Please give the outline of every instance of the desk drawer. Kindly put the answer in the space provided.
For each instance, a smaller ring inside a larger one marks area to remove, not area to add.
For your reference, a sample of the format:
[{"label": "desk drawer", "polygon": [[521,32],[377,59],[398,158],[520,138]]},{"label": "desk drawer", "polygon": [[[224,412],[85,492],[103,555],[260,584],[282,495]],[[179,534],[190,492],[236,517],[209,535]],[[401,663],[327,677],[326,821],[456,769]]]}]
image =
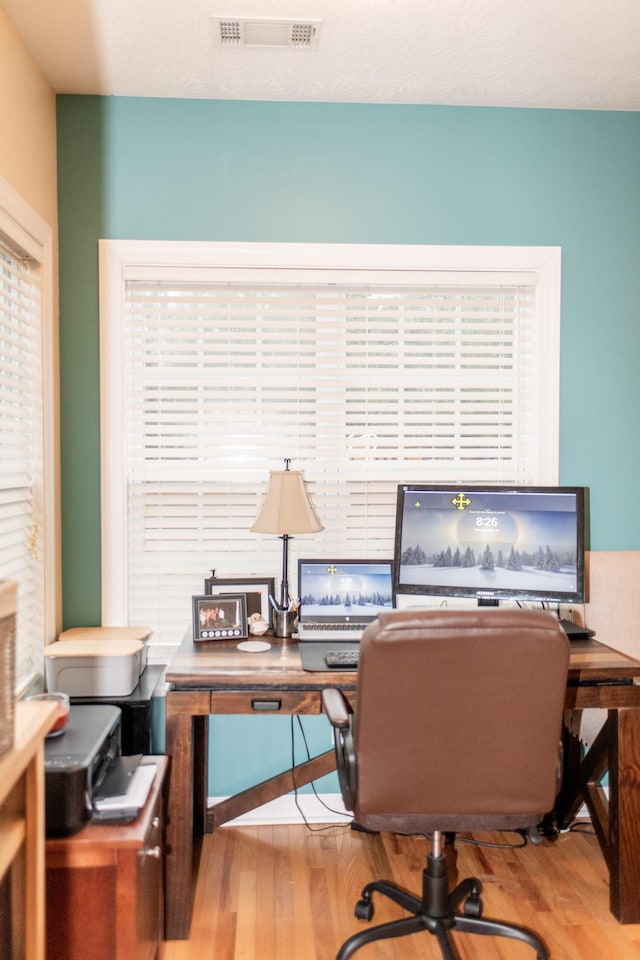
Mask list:
[{"label": "desk drawer", "polygon": [[259,691],[252,690],[248,691],[212,691],[210,710],[212,714],[259,714],[263,715],[292,714],[318,714],[322,712],[320,691]]}]

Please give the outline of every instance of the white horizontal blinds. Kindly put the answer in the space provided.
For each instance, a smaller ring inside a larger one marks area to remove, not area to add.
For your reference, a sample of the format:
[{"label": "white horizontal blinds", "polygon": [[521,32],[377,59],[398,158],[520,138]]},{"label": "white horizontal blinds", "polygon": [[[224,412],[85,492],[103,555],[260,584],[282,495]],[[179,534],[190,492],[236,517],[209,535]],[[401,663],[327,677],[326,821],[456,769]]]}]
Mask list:
[{"label": "white horizontal blinds", "polygon": [[43,474],[41,323],[40,312],[40,291],[37,266],[0,240],[0,579],[16,580],[18,587],[16,678],[20,689],[34,676],[42,673],[42,651],[44,639],[44,591],[42,478]]},{"label": "white horizontal blinds", "polygon": [[[393,475],[397,476],[397,464],[402,462],[406,479],[423,478],[426,459],[432,480],[470,479],[528,482],[533,478],[533,421],[531,415],[535,405],[535,286],[481,288],[398,289],[367,293],[365,305],[348,303],[345,317],[348,391],[345,400],[350,459],[362,459],[382,469],[391,462]],[[528,408],[528,424],[521,422]]]},{"label": "white horizontal blinds", "polygon": [[398,283],[397,275],[360,284],[335,273],[302,283],[246,282],[126,280],[125,399],[129,622],[152,625],[155,643],[176,643],[190,619],[190,599],[211,567],[222,577],[280,575],[281,541],[250,532],[271,469],[281,469],[284,456],[292,458],[294,468],[303,470],[324,531],[316,536],[293,538],[290,551],[290,581],[294,581],[297,555],[392,556],[396,485],[407,480],[533,482],[537,428],[536,292],[532,274],[519,283],[465,282],[430,285]]}]

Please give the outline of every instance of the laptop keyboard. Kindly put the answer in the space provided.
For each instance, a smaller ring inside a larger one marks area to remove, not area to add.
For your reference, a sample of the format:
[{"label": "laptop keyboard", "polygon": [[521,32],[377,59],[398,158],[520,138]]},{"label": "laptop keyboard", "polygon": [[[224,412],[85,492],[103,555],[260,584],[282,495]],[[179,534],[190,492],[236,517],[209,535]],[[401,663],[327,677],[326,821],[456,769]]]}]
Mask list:
[{"label": "laptop keyboard", "polygon": [[342,650],[338,651],[330,651],[325,656],[325,662],[329,668],[340,668],[344,669],[357,668],[359,657],[359,650]]},{"label": "laptop keyboard", "polygon": [[310,622],[306,621],[300,624],[304,631],[333,632],[362,632],[369,623],[348,622],[346,623]]}]

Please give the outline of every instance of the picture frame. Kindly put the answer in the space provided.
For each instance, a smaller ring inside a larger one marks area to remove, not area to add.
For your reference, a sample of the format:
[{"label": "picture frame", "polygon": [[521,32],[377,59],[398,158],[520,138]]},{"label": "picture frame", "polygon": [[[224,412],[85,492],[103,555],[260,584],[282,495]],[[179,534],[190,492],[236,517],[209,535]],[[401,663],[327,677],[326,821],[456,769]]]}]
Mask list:
[{"label": "picture frame", "polygon": [[229,593],[217,594],[211,595],[192,596],[193,627],[193,642],[217,640],[239,640],[248,638],[248,625],[246,607],[246,596],[242,593]]},{"label": "picture frame", "polygon": [[218,578],[213,576],[204,580],[204,593],[209,596],[222,593],[244,593],[246,598],[246,611],[247,619],[255,613],[260,613],[272,628],[273,625],[273,610],[269,597],[275,597],[275,578],[271,577],[257,578]]}]

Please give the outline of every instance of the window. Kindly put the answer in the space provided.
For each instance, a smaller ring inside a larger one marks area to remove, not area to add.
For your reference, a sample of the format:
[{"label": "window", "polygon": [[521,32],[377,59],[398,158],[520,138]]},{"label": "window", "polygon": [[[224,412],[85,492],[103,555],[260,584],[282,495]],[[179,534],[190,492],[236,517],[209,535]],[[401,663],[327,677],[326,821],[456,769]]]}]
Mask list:
[{"label": "window", "polygon": [[103,623],[151,625],[156,655],[179,642],[190,620],[190,599],[213,567],[220,577],[279,574],[281,551],[279,539],[250,533],[271,469],[282,469],[285,457],[304,474],[324,532],[290,542],[291,581],[297,555],[391,556],[396,486],[406,481],[557,483],[559,304],[560,251],[555,248],[459,248],[254,244],[176,244],[103,241],[101,245],[101,340],[103,539]]},{"label": "window", "polygon": [[42,675],[44,643],[55,638],[54,516],[53,437],[53,353],[51,275],[51,230],[0,178],[0,578],[18,582],[18,598],[16,668],[17,692],[21,693],[36,676]]}]

